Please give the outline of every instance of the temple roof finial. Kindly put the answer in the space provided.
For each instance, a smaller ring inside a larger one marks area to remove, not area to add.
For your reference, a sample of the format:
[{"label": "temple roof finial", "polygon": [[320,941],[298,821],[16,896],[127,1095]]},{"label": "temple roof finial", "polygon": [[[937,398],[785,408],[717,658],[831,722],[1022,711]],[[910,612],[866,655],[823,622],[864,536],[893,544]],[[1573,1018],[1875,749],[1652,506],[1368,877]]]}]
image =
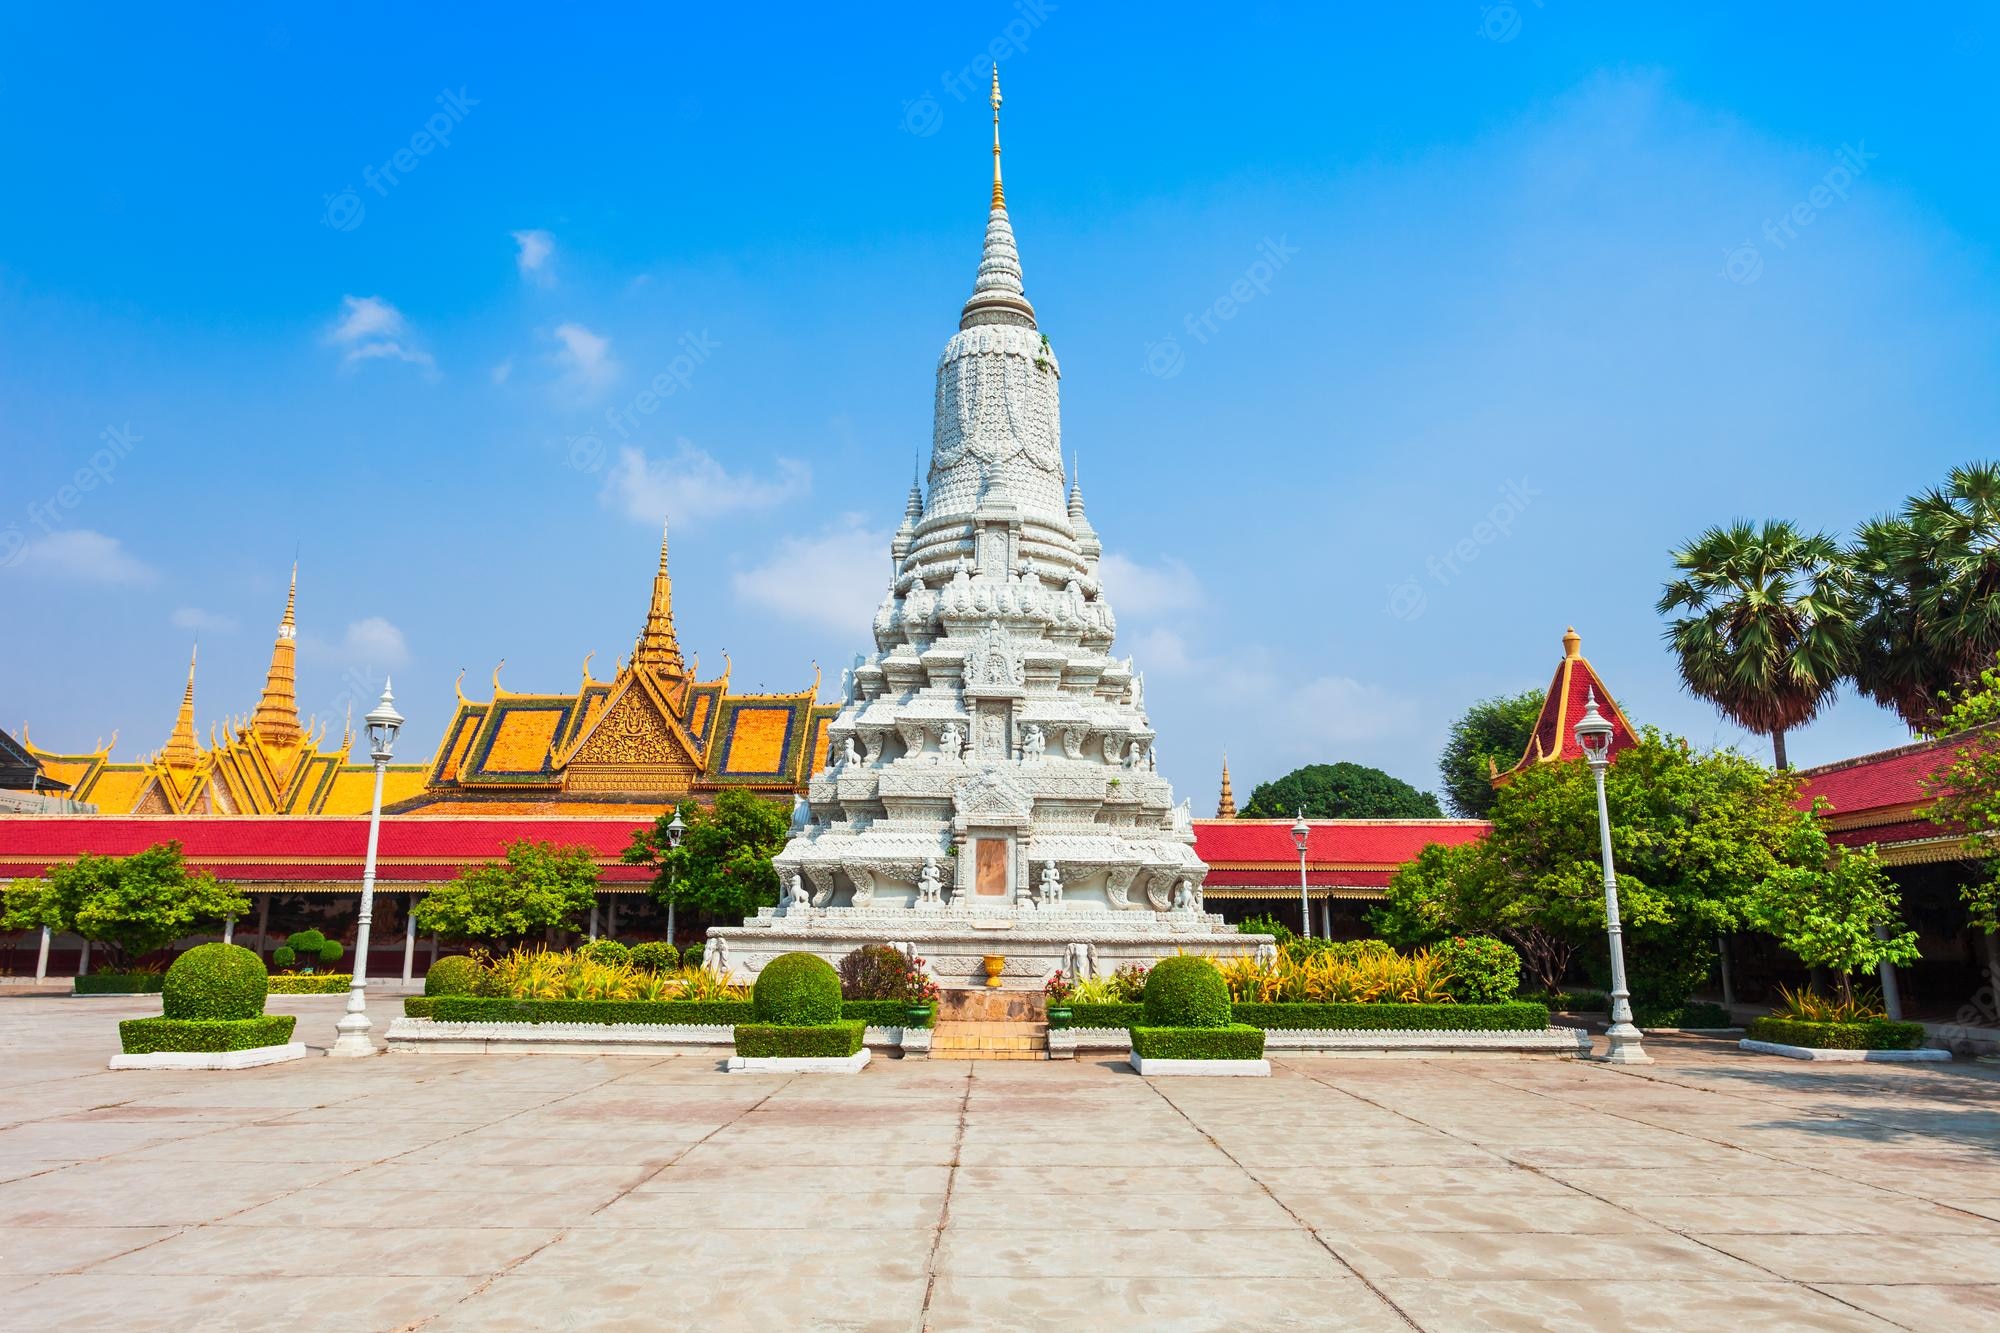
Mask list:
[{"label": "temple roof finial", "polygon": [[1580,636],[1573,626],[1569,626],[1562,637],[1562,642],[1565,659],[1575,659],[1581,656],[1580,646],[1581,642]]},{"label": "temple roof finial", "polygon": [[297,562],[295,558],[291,574],[286,606],[277,631],[264,689],[250,722],[250,729],[267,744],[283,746],[297,745],[303,737],[296,701],[296,606]]},{"label": "temple roof finial", "polygon": [[686,669],[673,625],[671,607],[671,579],[668,566],[668,538],[664,521],[660,557],[645,625],[638,638],[632,659],[633,668],[649,668],[669,677],[685,676]]},{"label": "temple roof finial", "polygon": [[662,534],[658,570],[661,575],[665,575],[668,571],[669,559],[669,531],[670,519],[663,519]]},{"label": "temple roof finial", "polygon": [[1221,819],[1236,818],[1237,809],[1233,796],[1229,766],[1225,749],[1223,756],[1221,782],[1216,818]]},{"label": "temple roof finial", "polygon": [[992,203],[993,208],[1005,208],[1001,168],[1000,113],[1002,98],[996,61],[993,66],[990,103],[993,111],[994,137],[993,155],[994,161]]},{"label": "temple roof finial", "polygon": [[193,717],[196,663],[198,643],[191,652],[188,676],[183,697],[173,730],[158,758],[171,766],[184,768],[193,766],[199,761],[200,751],[194,734]]}]

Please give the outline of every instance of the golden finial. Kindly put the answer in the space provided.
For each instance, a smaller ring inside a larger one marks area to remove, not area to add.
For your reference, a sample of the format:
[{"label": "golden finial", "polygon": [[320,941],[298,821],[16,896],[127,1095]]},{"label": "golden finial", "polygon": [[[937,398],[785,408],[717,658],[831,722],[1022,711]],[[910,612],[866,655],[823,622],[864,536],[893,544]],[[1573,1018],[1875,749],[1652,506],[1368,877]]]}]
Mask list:
[{"label": "golden finial", "polygon": [[993,152],[994,164],[992,207],[1005,208],[1001,169],[1000,115],[1002,100],[997,62],[993,66],[990,102],[993,110],[994,140]]},{"label": "golden finial", "polygon": [[455,681],[454,687],[458,704],[462,706],[469,702],[463,692],[462,685],[466,669],[462,667]]},{"label": "golden finial", "polygon": [[1580,644],[1580,636],[1573,626],[1569,626],[1562,638],[1565,659],[1574,659],[1581,657]]},{"label": "golden finial", "polygon": [[581,669],[582,679],[586,686],[591,683],[590,665],[594,655],[594,650],[588,652],[583,660]]},{"label": "golden finial", "polygon": [[[296,559],[291,571],[287,603],[281,622],[281,632],[285,630],[295,630],[295,612],[297,569]],[[290,633],[284,637],[293,637]]]},{"label": "golden finial", "polygon": [[668,536],[669,520],[663,519],[662,537],[659,562],[659,573],[665,575],[668,571]]},{"label": "golden finial", "polygon": [[492,677],[493,698],[497,702],[502,692],[500,680],[501,671],[505,664],[506,659],[502,658],[495,666]]}]

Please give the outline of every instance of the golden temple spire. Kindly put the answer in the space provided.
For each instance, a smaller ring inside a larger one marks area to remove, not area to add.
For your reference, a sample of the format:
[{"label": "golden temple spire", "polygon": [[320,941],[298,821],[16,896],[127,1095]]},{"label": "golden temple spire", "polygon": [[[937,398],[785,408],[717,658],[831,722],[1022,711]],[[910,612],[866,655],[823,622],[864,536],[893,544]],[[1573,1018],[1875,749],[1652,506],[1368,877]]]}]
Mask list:
[{"label": "golden temple spire", "polygon": [[296,625],[295,618],[297,567],[296,560],[292,571],[286,607],[277,632],[264,689],[251,720],[251,730],[262,740],[270,744],[284,746],[296,745],[302,737],[296,700]]},{"label": "golden temple spire", "polygon": [[668,567],[668,527],[663,523],[659,563],[646,622],[636,644],[632,662],[634,668],[647,668],[676,679],[687,674],[674,629],[671,608],[671,579]]},{"label": "golden temple spire", "polygon": [[1233,795],[1229,768],[1225,750],[1222,765],[1221,784],[1216,816],[1219,819],[1235,818],[1238,814]]},{"label": "golden temple spire", "polygon": [[1001,168],[1000,115],[1002,99],[996,61],[993,67],[991,96],[990,100],[993,112],[994,138],[993,155],[994,161],[992,207],[1004,209],[1005,205]]},{"label": "golden temple spire", "polygon": [[197,645],[191,653],[189,671],[184,694],[172,733],[158,757],[163,762],[175,768],[191,768],[200,761],[200,748],[195,738],[193,718]]}]

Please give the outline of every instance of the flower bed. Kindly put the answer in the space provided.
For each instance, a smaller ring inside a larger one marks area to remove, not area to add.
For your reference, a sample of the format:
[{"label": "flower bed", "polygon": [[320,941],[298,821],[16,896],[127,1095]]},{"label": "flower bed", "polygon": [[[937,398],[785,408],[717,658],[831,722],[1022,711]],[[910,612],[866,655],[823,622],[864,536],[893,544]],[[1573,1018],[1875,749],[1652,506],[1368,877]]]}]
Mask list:
[{"label": "flower bed", "polygon": [[99,972],[73,978],[73,993],[77,995],[134,994],[161,993],[165,980],[165,972],[149,973],[132,973]]},{"label": "flower bed", "polygon": [[737,1055],[744,1058],[819,1059],[851,1057],[861,1050],[867,1024],[857,1019],[817,1025],[801,1026],[755,1023],[738,1024],[734,1030],[734,1047]]},{"label": "flower bed", "polygon": [[[1547,1006],[1522,1000],[1495,1004],[1410,1004],[1388,1003],[1321,1004],[1309,1003],[1236,1003],[1233,1007],[1235,1021],[1266,1030],[1349,1030],[1538,1031],[1549,1027]],[[1134,1028],[1145,1021],[1143,1004],[1079,1004],[1072,1004],[1071,1028]]]},{"label": "flower bed", "polygon": [[1817,1022],[1771,1016],[1752,1020],[1746,1033],[1751,1040],[1818,1050],[1914,1050],[1922,1046],[1926,1033],[1921,1024],[1877,1018],[1850,1022]]},{"label": "flower bed", "polygon": [[286,1045],[291,1039],[297,1018],[291,1015],[267,1015],[244,1019],[177,1019],[161,1017],[122,1020],[119,1026],[122,1052],[129,1055],[181,1052],[211,1053],[249,1050]]},{"label": "flower bed", "polygon": [[1136,1026],[1131,1029],[1132,1050],[1146,1060],[1258,1060],[1264,1055],[1265,1034],[1263,1029],[1248,1024],[1236,1023],[1223,1026],[1207,1027],[1158,1027]]},{"label": "flower bed", "polygon": [[[567,1000],[523,1000],[466,996],[409,996],[403,1000],[405,1016],[449,1022],[483,1022],[709,1025],[734,1026],[755,1021],[754,1004],[748,1000],[667,1001]],[[900,1001],[849,1001],[841,1001],[840,1018],[880,1027],[899,1028],[908,1026],[906,1006]]]},{"label": "flower bed", "polygon": [[268,994],[330,994],[346,992],[352,986],[352,974],[282,974],[270,976],[268,980]]}]

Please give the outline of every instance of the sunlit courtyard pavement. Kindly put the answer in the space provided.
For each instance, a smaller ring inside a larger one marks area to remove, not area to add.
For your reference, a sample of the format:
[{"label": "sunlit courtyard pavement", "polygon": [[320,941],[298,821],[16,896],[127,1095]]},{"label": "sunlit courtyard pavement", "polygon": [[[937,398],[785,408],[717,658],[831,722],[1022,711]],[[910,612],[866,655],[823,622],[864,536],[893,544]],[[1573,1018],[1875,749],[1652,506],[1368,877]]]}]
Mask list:
[{"label": "sunlit courtyard pavement", "polygon": [[[1655,1042],[1660,1064],[1638,1073],[1543,1059],[1432,1060],[1279,1059],[1273,1079],[1144,1081],[1112,1062],[981,1064],[879,1060],[858,1077],[724,1075],[716,1058],[386,1057],[359,1063],[319,1059],[239,1073],[106,1072],[118,1017],[158,1010],[146,999],[0,999],[0,1304],[10,1328],[587,1328],[1220,1328],[1331,1327],[1972,1328],[2000,1318],[2000,1071],[1987,1067],[1810,1067],[1742,1056],[1719,1042]],[[274,996],[315,1047],[330,1044],[338,999]]]}]

